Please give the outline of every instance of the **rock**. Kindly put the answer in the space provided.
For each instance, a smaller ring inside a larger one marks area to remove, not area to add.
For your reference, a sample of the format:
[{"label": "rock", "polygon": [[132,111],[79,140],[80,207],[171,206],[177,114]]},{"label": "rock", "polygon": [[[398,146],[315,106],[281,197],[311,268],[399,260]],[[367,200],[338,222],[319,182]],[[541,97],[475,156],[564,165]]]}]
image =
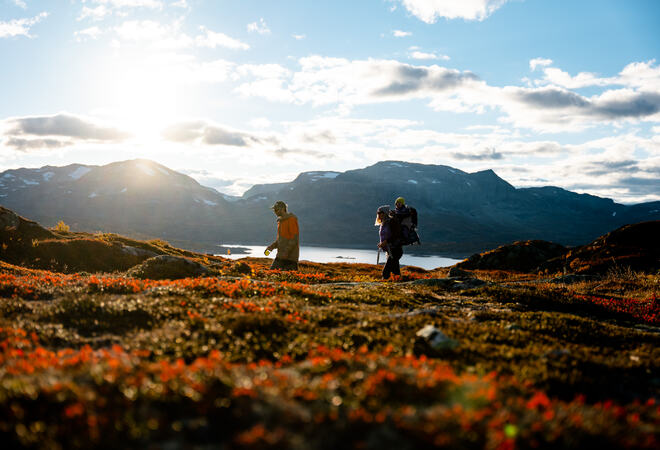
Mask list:
[{"label": "rock", "polygon": [[234,273],[238,274],[249,275],[252,273],[252,269],[247,263],[243,262],[238,262],[231,268],[231,272]]},{"label": "rock", "polygon": [[468,279],[455,280],[454,284],[449,288],[452,290],[462,290],[478,288],[488,284],[490,284],[485,281],[474,278],[466,278]]},{"label": "rock", "polygon": [[513,323],[508,325],[505,327],[506,330],[511,331],[521,330],[522,328],[517,324]]},{"label": "rock", "polygon": [[479,254],[472,255],[471,257],[455,266],[462,269],[503,270],[513,270],[523,272],[529,272],[534,271],[549,259],[557,257],[564,254],[567,250],[564,246],[550,242],[538,240],[532,240],[528,241],[519,241],[507,245],[501,246],[496,249]]},{"label": "rock", "polygon": [[449,271],[448,277],[466,278],[472,278],[474,277],[473,273],[462,269],[456,266],[452,266]]},{"label": "rock", "polygon": [[147,279],[177,279],[191,277],[196,277],[209,275],[210,271],[206,266],[186,258],[176,256],[164,255],[160,255],[148,259],[132,268],[127,272],[127,276],[136,278]]},{"label": "rock", "polygon": [[571,354],[570,350],[562,348],[563,349],[554,349],[543,354],[543,357],[546,358],[556,359],[568,356]]},{"label": "rock", "polygon": [[455,349],[458,345],[458,342],[445,335],[442,331],[431,324],[428,324],[416,333],[417,337],[414,344],[414,352],[417,354],[423,354],[431,356],[440,356]]},{"label": "rock", "polygon": [[485,281],[474,278],[466,278],[462,279],[452,278],[431,278],[429,279],[420,279],[407,282],[405,283],[415,286],[425,286],[450,290],[462,290],[475,288],[490,284]]},{"label": "rock", "polygon": [[586,275],[570,274],[557,277],[550,280],[551,283],[560,284],[572,284],[580,282],[591,281],[595,279],[595,276]]},{"label": "rock", "polygon": [[420,279],[407,282],[411,285],[424,286],[445,288],[449,288],[454,284],[454,280],[447,278],[431,278],[427,279]]},{"label": "rock", "polygon": [[32,246],[32,239],[51,239],[55,237],[51,232],[42,227],[36,222],[26,219],[18,215],[14,212],[4,207],[0,206],[0,242],[7,245],[14,246],[18,242],[27,243],[28,246]]},{"label": "rock", "polygon": [[610,271],[619,272],[627,271],[653,274],[660,270],[660,220],[642,222],[623,226],[600,237],[588,244],[573,248],[563,256],[554,258],[541,265],[540,269],[551,273],[567,269],[574,273],[582,274],[605,275]]},{"label": "rock", "polygon": [[149,250],[138,248],[139,247],[127,246],[126,245],[122,247],[122,251],[127,254],[134,256],[136,256],[146,258],[157,256],[157,253],[154,252]]}]

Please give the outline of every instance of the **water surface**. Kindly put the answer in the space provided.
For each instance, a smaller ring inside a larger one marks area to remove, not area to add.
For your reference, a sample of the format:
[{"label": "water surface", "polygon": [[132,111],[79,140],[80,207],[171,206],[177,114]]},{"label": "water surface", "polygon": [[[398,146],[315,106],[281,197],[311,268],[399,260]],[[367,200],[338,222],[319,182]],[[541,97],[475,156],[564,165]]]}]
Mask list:
[{"label": "water surface", "polygon": [[[300,260],[322,263],[339,262],[376,264],[378,254],[377,250],[355,249],[323,247],[305,246],[301,246],[300,251]],[[404,254],[400,261],[402,265],[408,265],[420,267],[428,270],[440,267],[448,267],[462,260],[433,255],[425,256],[405,254],[405,247]],[[254,257],[264,257],[265,246],[239,245],[223,245],[223,252],[217,254],[226,258],[237,259],[249,256]],[[385,254],[380,252],[380,263],[382,264],[387,258]],[[276,250],[268,258],[274,258]],[[230,250],[230,254],[226,254],[226,249]]]}]

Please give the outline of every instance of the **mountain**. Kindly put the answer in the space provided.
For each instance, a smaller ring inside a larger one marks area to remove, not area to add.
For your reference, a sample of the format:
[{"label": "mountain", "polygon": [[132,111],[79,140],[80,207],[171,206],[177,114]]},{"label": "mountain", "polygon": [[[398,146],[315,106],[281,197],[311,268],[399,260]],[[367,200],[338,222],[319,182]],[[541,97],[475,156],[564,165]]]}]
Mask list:
[{"label": "mountain", "polygon": [[447,166],[384,161],[365,168],[343,172],[315,171],[302,173],[291,182],[255,185],[241,197],[230,197],[201,185],[191,178],[149,160],[131,160],[100,166],[77,165],[10,170],[0,173],[0,204],[47,226],[53,226],[61,219],[74,229],[111,231],[137,237],[161,238],[183,246],[208,249],[219,243],[265,244],[271,242],[275,233],[275,218],[269,207],[277,200],[284,200],[299,218],[302,243],[308,245],[372,247],[377,237],[374,221],[376,208],[383,204],[393,204],[395,197],[402,196],[418,210],[423,250],[463,256],[517,240],[545,240],[571,246],[583,244],[625,224],[660,219],[660,201],[627,206],[605,198],[571,192],[557,187],[516,189],[491,170],[469,173]]},{"label": "mountain", "polygon": [[76,164],[63,167],[48,166],[38,169],[9,170],[0,174],[0,204],[22,215],[35,218],[39,222],[51,227],[61,219],[74,229],[94,231],[101,230],[137,236],[201,242],[214,240],[216,236],[213,231],[218,226],[218,217],[227,213],[229,203],[223,195],[212,189],[202,186],[192,178],[169,169],[152,161],[140,159],[113,163],[103,166],[85,166]]}]

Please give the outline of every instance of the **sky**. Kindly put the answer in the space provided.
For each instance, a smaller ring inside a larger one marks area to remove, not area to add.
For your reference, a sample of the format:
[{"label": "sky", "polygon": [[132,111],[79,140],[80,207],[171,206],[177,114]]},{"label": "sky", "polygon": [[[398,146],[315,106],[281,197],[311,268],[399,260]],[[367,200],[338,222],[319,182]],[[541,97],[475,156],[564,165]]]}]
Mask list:
[{"label": "sky", "polygon": [[490,169],[516,187],[553,186],[610,198],[625,204],[660,200],[660,6],[659,0],[368,0],[355,1],[261,0],[0,0],[0,170],[78,163],[100,165],[128,159],[147,158],[191,176],[202,184],[231,195],[240,195],[254,184],[290,181],[300,172],[322,170],[342,171],[365,167],[385,159],[451,166],[469,172]]}]

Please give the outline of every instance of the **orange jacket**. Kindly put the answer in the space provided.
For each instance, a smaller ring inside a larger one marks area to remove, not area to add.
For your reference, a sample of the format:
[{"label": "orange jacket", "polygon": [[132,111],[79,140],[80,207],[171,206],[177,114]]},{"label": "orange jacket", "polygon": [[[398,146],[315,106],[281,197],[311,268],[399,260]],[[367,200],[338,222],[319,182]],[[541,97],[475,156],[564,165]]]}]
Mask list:
[{"label": "orange jacket", "polygon": [[290,213],[286,213],[278,218],[277,233],[276,241],[271,244],[270,248],[277,248],[278,252],[276,258],[281,259],[288,260],[297,262],[299,258],[299,228],[297,218],[296,216]]}]

